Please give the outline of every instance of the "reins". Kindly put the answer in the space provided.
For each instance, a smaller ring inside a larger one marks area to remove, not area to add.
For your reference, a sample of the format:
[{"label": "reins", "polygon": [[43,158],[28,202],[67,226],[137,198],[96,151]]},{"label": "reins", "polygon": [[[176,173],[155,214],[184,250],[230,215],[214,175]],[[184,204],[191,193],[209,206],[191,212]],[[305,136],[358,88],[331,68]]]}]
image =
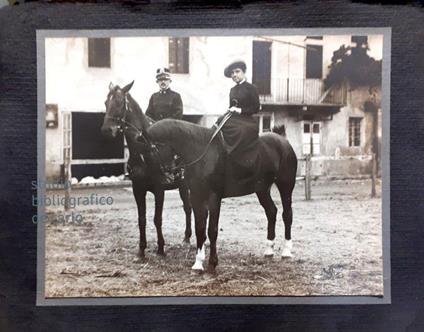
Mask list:
[{"label": "reins", "polygon": [[[127,128],[128,130],[128,126],[135,130],[140,137],[142,137],[145,142],[148,143],[158,156],[160,164],[163,165],[157,146],[153,144],[144,136],[143,131],[139,129],[131,123],[126,120],[127,112],[131,112],[131,111],[128,105],[128,100],[126,95],[125,97],[125,102],[124,115],[122,118],[118,117],[114,117],[107,115],[104,117],[112,119],[126,125],[126,127],[120,129],[124,132]],[[227,112],[215,130],[208,142],[203,153],[199,157],[192,161],[188,163],[183,163],[169,169],[172,171],[179,169],[188,167],[193,165],[203,159],[207,152],[212,142],[224,125],[229,119],[232,115],[232,112]]]},{"label": "reins", "polygon": [[173,169],[177,169],[181,167],[188,167],[193,165],[203,159],[207,152],[213,140],[217,135],[224,125],[232,115],[232,112],[227,112],[215,130],[208,142],[203,152],[199,157],[192,161],[188,163],[180,165],[178,166]]}]

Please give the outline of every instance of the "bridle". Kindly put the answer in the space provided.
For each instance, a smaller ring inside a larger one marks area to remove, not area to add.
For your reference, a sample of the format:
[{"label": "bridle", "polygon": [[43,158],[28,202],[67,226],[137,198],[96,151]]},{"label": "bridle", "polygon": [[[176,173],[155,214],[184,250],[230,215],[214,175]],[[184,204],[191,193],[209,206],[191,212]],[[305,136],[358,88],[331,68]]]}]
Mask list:
[{"label": "bridle", "polygon": [[[148,146],[149,146],[152,153],[155,154],[159,161],[160,168],[163,173],[165,172],[164,163],[160,155],[159,150],[156,144],[151,143],[148,138],[144,135],[143,131],[131,123],[126,120],[128,113],[132,112],[131,108],[130,108],[127,94],[125,94],[125,98],[123,116],[121,117],[116,117],[105,115],[106,118],[111,119],[119,123],[119,128],[120,132],[125,133],[129,128],[129,127],[136,131],[137,135],[136,140],[137,140],[141,137]],[[143,163],[146,161],[142,153],[139,153],[140,158]]]},{"label": "bridle", "polygon": [[120,132],[126,133],[124,132],[130,127],[136,131],[137,135],[137,140],[140,136],[147,144],[150,144],[149,140],[147,139],[142,130],[138,128],[130,122],[126,121],[127,115],[128,113],[132,111],[129,106],[128,98],[126,93],[125,97],[124,106],[124,113],[122,117],[116,117],[110,116],[106,114],[105,117],[109,119],[111,119],[119,123],[119,128]]}]

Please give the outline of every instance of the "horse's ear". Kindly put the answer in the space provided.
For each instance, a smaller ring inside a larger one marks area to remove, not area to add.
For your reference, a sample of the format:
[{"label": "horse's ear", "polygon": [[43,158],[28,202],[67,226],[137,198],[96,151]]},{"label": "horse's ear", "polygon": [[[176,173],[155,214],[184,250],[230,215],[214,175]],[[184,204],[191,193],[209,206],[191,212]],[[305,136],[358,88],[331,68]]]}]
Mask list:
[{"label": "horse's ear", "polygon": [[134,83],[134,81],[133,81],[124,87],[122,89],[123,92],[126,93],[130,90]]},{"label": "horse's ear", "polygon": [[109,89],[111,92],[114,88],[114,85],[111,81],[109,85]]}]

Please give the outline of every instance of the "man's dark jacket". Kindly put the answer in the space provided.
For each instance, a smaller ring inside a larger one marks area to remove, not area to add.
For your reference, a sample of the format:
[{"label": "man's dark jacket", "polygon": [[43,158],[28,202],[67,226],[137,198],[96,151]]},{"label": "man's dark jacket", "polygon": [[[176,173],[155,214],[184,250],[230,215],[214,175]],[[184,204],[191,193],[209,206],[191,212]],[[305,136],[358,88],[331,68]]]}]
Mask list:
[{"label": "man's dark jacket", "polygon": [[167,118],[178,119],[182,119],[183,111],[183,106],[181,96],[176,92],[168,88],[167,90],[154,93],[150,98],[148,107],[146,111],[146,115],[153,119],[154,121],[158,121]]}]

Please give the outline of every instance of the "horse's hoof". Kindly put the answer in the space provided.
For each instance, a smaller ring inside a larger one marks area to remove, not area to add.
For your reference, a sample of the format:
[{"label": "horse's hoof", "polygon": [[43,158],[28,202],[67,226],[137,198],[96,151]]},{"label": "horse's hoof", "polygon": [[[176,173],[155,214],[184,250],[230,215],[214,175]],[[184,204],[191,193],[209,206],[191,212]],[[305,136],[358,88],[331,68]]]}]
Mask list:
[{"label": "horse's hoof", "polygon": [[282,255],[281,255],[283,259],[286,258],[292,258],[293,256],[290,250],[283,249]]},{"label": "horse's hoof", "polygon": [[293,257],[292,253],[291,252],[293,245],[291,240],[286,240],[283,249],[282,254],[282,258],[289,258]]},{"label": "horse's hoof", "polygon": [[184,245],[190,245],[190,238],[184,238],[183,242],[181,243]]},{"label": "horse's hoof", "polygon": [[267,240],[266,244],[266,248],[264,252],[264,256],[269,258],[274,256],[274,241],[270,240]]},{"label": "horse's hoof", "polygon": [[208,267],[207,273],[208,272],[210,274],[215,275],[216,273],[216,267],[213,265],[209,264]]},{"label": "horse's hoof", "polygon": [[136,257],[133,261],[134,263],[139,264],[145,263],[147,261],[146,257],[141,257],[140,256]]},{"label": "horse's hoof", "polygon": [[200,262],[196,260],[195,264],[193,265],[191,269],[194,271],[204,272],[202,271],[204,271],[203,264]]}]

